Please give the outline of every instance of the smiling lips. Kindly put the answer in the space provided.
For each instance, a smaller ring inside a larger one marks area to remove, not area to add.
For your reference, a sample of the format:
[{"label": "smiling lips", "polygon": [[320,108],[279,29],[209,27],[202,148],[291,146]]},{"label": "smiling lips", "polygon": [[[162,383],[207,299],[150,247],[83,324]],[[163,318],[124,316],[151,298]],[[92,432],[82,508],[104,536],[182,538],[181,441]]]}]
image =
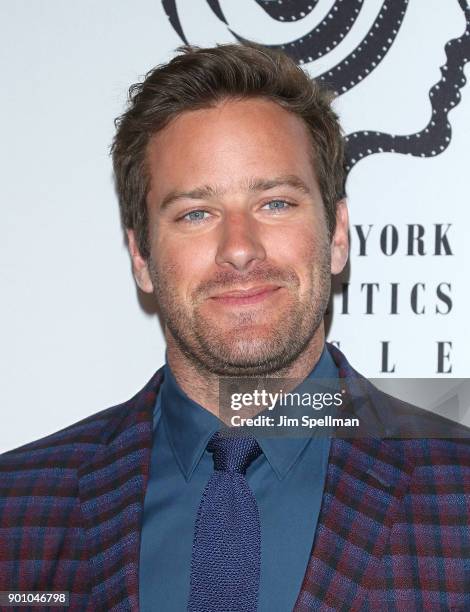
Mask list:
[{"label": "smiling lips", "polygon": [[222,305],[249,305],[257,303],[265,299],[270,297],[282,287],[278,285],[264,285],[256,286],[245,289],[234,290],[211,296],[211,299]]}]

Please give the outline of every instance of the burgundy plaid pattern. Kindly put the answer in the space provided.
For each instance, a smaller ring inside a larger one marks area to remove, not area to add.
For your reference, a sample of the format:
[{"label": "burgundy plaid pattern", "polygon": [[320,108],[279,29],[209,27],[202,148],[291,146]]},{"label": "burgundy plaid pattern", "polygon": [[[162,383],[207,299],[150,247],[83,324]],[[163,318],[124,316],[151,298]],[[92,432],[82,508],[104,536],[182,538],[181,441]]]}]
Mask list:
[{"label": "burgundy plaid pattern", "polygon": [[[435,439],[336,439],[332,442],[324,495],[312,553],[294,611],[428,611],[470,610],[470,439]],[[0,590],[65,590],[71,593],[69,611],[138,611],[138,570],[141,522],[152,440],[152,413],[161,378],[160,370],[135,397],[123,404],[101,412],[48,437],[0,456]],[[396,402],[377,392],[355,372],[337,349],[328,346],[343,378],[355,379],[373,402],[379,401],[391,412]]]}]

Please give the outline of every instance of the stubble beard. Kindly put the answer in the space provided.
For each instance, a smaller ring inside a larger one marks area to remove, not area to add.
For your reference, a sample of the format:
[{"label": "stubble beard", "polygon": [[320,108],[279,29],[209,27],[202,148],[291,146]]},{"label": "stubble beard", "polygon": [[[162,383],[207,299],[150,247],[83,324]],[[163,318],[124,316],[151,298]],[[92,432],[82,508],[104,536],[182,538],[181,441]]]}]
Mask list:
[{"label": "stubble beard", "polygon": [[[232,330],[220,329],[215,321],[204,317],[200,311],[201,299],[195,298],[191,309],[184,306],[172,280],[175,276],[174,271],[164,268],[160,270],[150,258],[149,269],[154,288],[154,294],[165,324],[179,349],[197,368],[219,376],[240,377],[271,375],[285,370],[298,359],[307,348],[322,323],[329,298],[331,285],[330,274],[330,249],[326,241],[311,251],[312,280],[309,295],[301,296],[299,292],[299,279],[294,271],[263,266],[243,277],[244,282],[260,281],[271,282],[282,280],[289,293],[289,299],[283,315],[271,329],[268,336],[257,337],[256,332],[251,335],[248,331],[258,315],[250,311],[236,313]],[[238,273],[223,274],[198,289],[197,296],[206,295],[209,289],[229,290],[243,278]]]}]

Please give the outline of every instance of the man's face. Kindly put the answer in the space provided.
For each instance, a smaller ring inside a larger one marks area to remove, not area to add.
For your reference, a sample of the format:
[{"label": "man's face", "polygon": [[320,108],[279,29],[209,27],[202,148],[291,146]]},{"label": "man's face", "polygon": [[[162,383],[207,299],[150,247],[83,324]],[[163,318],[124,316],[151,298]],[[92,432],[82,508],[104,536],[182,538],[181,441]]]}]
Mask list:
[{"label": "man's face", "polygon": [[313,166],[309,136],[302,121],[273,102],[262,99],[227,100],[214,108],[185,112],[152,138],[148,148],[148,165],[151,181],[147,200],[149,215],[150,260],[144,263],[136,247],[133,232],[128,232],[137,283],[145,291],[154,292],[164,319],[168,344],[175,346],[200,366],[220,375],[247,375],[271,373],[288,366],[314,341],[323,340],[322,320],[329,296],[331,271],[340,272],[347,258],[347,215],[344,203],[339,204],[337,229],[330,245],[323,204]]}]

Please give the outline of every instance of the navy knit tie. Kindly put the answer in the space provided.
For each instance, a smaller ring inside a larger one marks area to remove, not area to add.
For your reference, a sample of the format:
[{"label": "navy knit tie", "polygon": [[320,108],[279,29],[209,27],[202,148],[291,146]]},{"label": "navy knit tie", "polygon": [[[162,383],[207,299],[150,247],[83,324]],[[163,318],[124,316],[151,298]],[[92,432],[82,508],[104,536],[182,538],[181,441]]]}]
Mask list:
[{"label": "navy knit tie", "polygon": [[255,612],[257,607],[260,573],[260,557],[261,543],[259,513],[255,498],[248,485],[245,474],[249,464],[262,452],[254,437],[232,437],[216,432],[207,444],[207,450],[213,453],[214,471],[203,492],[196,520],[191,567],[190,593],[188,607],[188,612]]}]

